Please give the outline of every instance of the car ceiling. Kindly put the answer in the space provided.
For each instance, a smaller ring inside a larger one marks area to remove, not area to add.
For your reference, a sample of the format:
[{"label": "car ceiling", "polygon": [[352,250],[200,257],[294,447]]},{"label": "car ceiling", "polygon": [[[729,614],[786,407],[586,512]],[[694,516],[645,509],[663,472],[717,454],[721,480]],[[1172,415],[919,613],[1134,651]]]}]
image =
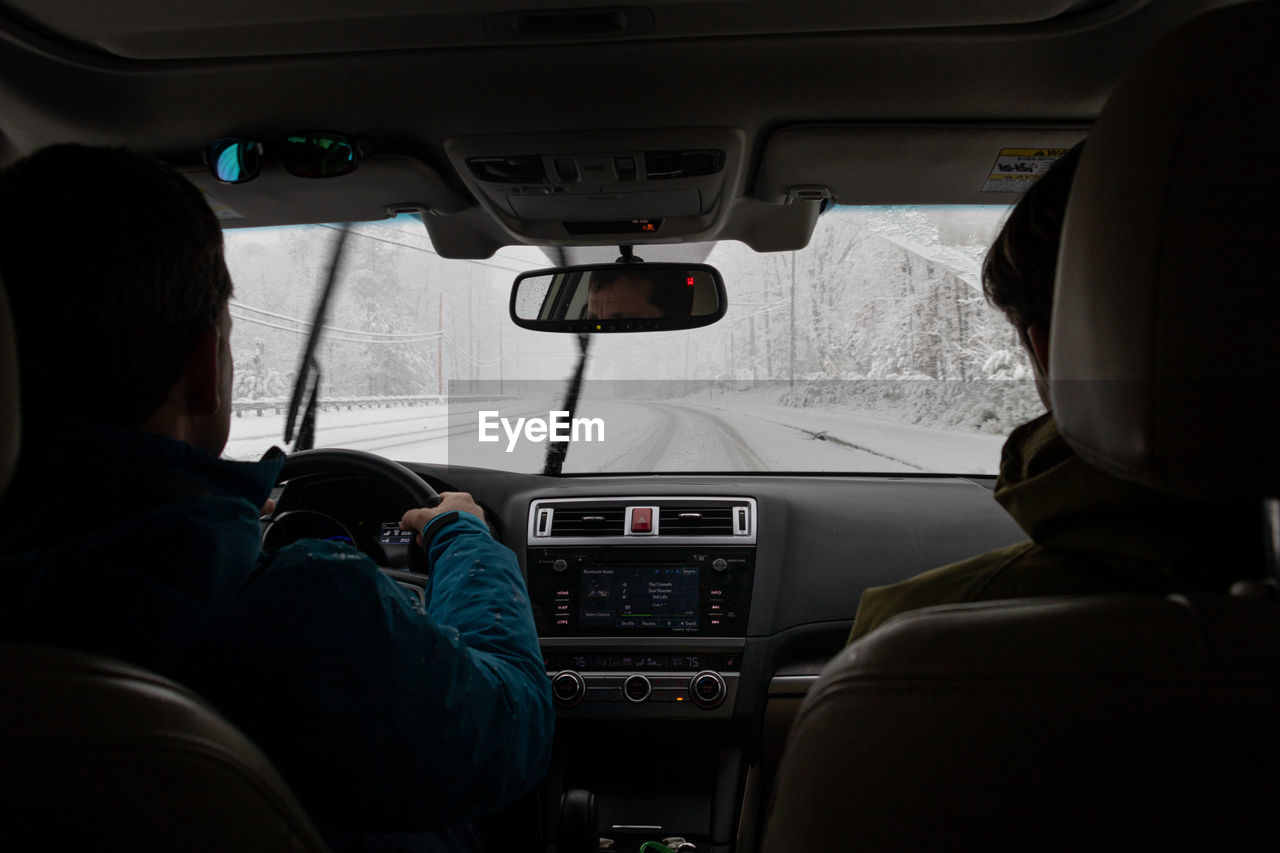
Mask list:
[{"label": "car ceiling", "polygon": [[[1186,19],[1225,3],[1215,0],[917,0],[903,3],[748,0],[674,0],[615,6],[560,0],[550,9],[522,0],[490,5],[460,0],[226,0],[217,4],[172,4],[143,0],[11,0],[0,7],[0,162],[58,141],[122,145],[156,154],[180,167],[230,213],[225,226],[386,217],[393,209],[419,210],[441,255],[485,258],[503,245],[604,246],[624,242],[616,232],[585,236],[564,232],[564,221],[587,217],[608,198],[611,219],[666,214],[663,229],[625,242],[697,243],[736,238],[764,252],[804,246],[825,196],[838,203],[1011,203],[1017,194],[983,191],[985,178],[1003,147],[1066,147],[1083,137],[1114,84],[1151,43]],[[727,151],[723,172],[717,178],[628,187],[609,181],[573,188],[550,200],[505,196],[473,175],[466,158],[479,155],[580,155],[584,158],[710,147]],[[234,187],[219,186],[200,164],[203,142],[226,134],[271,139],[289,131],[322,128],[356,133],[370,140],[377,154],[346,178],[310,182],[267,169],[260,180]]]}]

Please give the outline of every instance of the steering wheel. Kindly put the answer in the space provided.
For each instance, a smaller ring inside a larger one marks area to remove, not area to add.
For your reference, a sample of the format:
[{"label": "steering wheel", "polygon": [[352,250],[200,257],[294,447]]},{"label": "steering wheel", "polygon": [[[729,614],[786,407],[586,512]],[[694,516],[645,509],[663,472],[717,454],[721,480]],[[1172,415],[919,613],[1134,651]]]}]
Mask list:
[{"label": "steering wheel", "polygon": [[306,476],[321,474],[357,475],[377,481],[407,500],[407,508],[432,507],[441,502],[438,493],[420,477],[401,464],[374,454],[358,450],[325,448],[301,451],[289,454],[286,458],[277,483]]},{"label": "steering wheel", "polygon": [[[420,477],[401,464],[371,453],[348,449],[329,449],[325,448],[297,452],[287,455],[276,484],[312,476],[358,476],[375,482],[380,489],[384,488],[403,503],[405,509],[436,506],[441,501],[438,493]],[[425,573],[425,556],[420,548],[411,547],[409,551],[411,569]],[[303,527],[291,532],[281,531],[288,539],[319,535],[316,531],[305,529],[305,522]],[[280,516],[281,521],[294,513],[286,513]],[[330,519],[335,524],[341,526],[336,520]],[[349,532],[345,538],[351,539]]]}]

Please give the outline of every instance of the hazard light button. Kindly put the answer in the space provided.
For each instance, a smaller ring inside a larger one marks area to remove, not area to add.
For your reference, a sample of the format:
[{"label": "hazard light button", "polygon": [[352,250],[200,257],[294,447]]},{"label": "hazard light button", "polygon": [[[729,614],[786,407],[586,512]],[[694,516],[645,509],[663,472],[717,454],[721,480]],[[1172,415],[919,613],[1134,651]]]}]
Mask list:
[{"label": "hazard light button", "polygon": [[652,513],[652,508],[646,507],[636,507],[631,510],[631,516],[630,533],[651,533],[653,520]]}]

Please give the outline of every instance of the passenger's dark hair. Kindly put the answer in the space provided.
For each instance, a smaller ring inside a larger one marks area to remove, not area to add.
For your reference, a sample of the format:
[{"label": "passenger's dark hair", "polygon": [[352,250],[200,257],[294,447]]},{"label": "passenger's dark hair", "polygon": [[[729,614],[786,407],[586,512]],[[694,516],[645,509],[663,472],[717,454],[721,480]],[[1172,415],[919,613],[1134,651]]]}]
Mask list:
[{"label": "passenger's dark hair", "polygon": [[683,317],[691,315],[695,288],[685,286],[685,274],[678,270],[646,269],[619,265],[616,267],[592,272],[589,283],[591,293],[609,286],[623,279],[641,276],[651,282],[648,300],[666,317]]},{"label": "passenger's dark hair", "polygon": [[215,325],[232,291],[219,224],[199,190],[175,170],[154,158],[122,150],[60,144],[34,153],[0,172],[0,266],[9,294],[17,331],[23,412],[71,416],[131,428],[139,426],[164,402],[186,366],[195,337]]},{"label": "passenger's dark hair", "polygon": [[1081,142],[1056,161],[1029,189],[1010,214],[984,260],[982,274],[984,294],[991,304],[1003,311],[1020,332],[1028,326],[1039,325],[1049,329],[1061,232],[1070,188],[1084,143]]}]

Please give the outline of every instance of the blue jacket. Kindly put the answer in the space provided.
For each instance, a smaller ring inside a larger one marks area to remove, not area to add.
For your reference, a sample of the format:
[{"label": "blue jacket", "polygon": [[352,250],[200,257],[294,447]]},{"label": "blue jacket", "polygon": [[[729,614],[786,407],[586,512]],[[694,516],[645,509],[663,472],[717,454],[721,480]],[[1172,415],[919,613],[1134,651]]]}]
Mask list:
[{"label": "blue jacket", "polygon": [[[546,773],[555,718],[526,591],[514,553],[492,539],[482,521],[456,512],[434,519],[423,535],[432,572],[424,616],[366,555],[342,543],[306,539],[266,555],[260,550],[258,512],[276,478],[282,461],[247,463],[220,460],[166,437],[61,420],[31,419],[25,425],[22,457],[0,543],[0,639],[84,648],[138,664],[192,687],[222,711],[269,755],[331,842],[355,831],[402,831],[449,826],[490,813],[525,792]],[[87,527],[70,520],[92,518]]]}]

